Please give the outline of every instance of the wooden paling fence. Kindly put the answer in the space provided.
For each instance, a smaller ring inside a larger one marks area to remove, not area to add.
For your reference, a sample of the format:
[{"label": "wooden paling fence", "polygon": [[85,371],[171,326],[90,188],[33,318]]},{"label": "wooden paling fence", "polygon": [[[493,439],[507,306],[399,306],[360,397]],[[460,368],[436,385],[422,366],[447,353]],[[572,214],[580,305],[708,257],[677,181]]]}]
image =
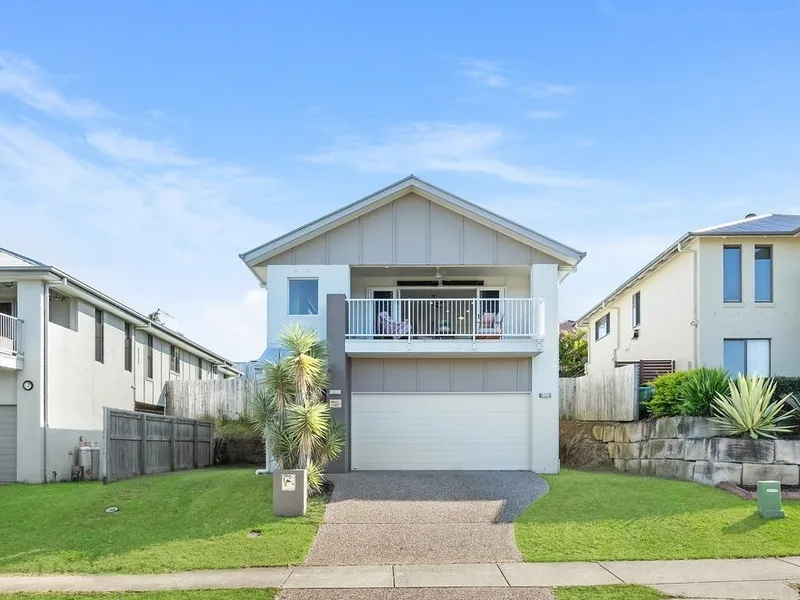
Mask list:
[{"label": "wooden paling fence", "polygon": [[576,378],[561,378],[559,386],[560,400],[560,418],[565,420],[606,421],[636,421],[639,417],[638,392],[638,365],[628,365]]},{"label": "wooden paling fence", "polygon": [[182,417],[193,418],[209,416],[236,419],[247,416],[247,397],[257,389],[258,381],[241,378],[232,378],[221,380],[171,381],[166,384],[166,414]]},{"label": "wooden paling fence", "polygon": [[213,426],[211,422],[179,417],[157,415],[114,409],[106,407],[104,411],[104,442],[105,480],[109,482],[141,475],[206,467],[212,465],[213,441]]}]

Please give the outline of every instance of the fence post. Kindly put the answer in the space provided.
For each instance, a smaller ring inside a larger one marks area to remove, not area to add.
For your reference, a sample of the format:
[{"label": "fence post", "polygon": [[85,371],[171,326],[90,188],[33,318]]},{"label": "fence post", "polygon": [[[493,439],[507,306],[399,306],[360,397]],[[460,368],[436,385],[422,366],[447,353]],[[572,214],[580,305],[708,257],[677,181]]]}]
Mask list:
[{"label": "fence post", "polygon": [[146,443],[147,439],[146,424],[146,414],[142,413],[140,420],[140,437],[139,450],[140,474],[146,474]]},{"label": "fence post", "polygon": [[198,468],[198,451],[197,447],[198,441],[198,422],[195,418],[193,421],[193,453],[192,451],[193,468]]},{"label": "fence post", "polygon": [[177,457],[176,458],[177,448],[176,440],[177,436],[177,420],[175,416],[170,417],[171,427],[170,450],[170,471],[175,471],[176,467]]}]

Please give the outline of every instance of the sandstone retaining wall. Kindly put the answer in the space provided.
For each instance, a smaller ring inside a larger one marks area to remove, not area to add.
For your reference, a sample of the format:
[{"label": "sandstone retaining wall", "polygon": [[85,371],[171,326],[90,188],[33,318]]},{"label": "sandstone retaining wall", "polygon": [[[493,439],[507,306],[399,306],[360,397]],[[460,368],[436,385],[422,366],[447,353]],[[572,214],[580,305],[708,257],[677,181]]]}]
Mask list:
[{"label": "sandstone retaining wall", "polygon": [[778,480],[784,485],[800,485],[800,440],[756,440],[736,438],[716,437],[712,423],[705,418],[685,417],[673,417],[639,422],[597,425],[592,428],[593,437],[605,444],[616,469],[623,472],[693,481],[709,485],[727,482],[743,485],[755,485],[758,480]]}]

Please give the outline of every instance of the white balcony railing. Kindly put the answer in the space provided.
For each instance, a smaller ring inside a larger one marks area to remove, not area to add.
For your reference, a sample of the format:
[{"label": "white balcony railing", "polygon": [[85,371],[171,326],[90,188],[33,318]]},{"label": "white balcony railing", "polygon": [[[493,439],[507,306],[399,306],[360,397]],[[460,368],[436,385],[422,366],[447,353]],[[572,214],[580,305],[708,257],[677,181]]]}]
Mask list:
[{"label": "white balcony railing", "polygon": [[348,319],[347,338],[373,339],[387,340],[394,339],[468,339],[477,340],[500,339],[529,339],[540,338],[544,332],[544,302],[541,298],[461,299],[351,299],[347,300]]},{"label": "white balcony railing", "polygon": [[0,353],[14,355],[21,354],[20,342],[21,326],[22,322],[15,317],[3,314],[0,314]]}]

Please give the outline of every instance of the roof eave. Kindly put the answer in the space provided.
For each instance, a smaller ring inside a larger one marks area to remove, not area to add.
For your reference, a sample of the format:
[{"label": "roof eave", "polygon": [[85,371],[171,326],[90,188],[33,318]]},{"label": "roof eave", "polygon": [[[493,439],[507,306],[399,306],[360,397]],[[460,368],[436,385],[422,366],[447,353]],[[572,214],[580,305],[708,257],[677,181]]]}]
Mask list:
[{"label": "roof eave", "polygon": [[690,232],[686,234],[669,246],[656,257],[639,270],[631,277],[618,287],[610,294],[579,318],[575,321],[581,325],[588,325],[592,316],[600,310],[604,309],[607,305],[632,286],[643,277],[666,260],[670,258],[680,250],[681,246],[693,240],[698,236]]}]

